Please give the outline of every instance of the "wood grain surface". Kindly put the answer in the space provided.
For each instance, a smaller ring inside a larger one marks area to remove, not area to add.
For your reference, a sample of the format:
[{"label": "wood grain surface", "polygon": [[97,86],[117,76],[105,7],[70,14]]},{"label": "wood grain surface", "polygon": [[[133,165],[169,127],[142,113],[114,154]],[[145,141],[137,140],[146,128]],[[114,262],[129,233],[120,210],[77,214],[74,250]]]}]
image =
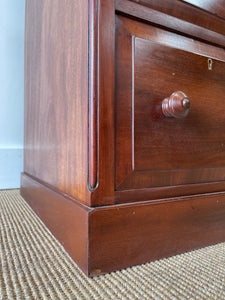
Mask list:
[{"label": "wood grain surface", "polygon": [[173,201],[153,203],[149,202],[136,204],[124,205],[119,205],[111,207],[97,208],[92,211],[89,216],[90,228],[89,253],[90,257],[89,266],[90,273],[92,276],[138,264],[165,257],[224,241],[225,237],[224,224],[225,226],[225,193],[220,194],[195,197],[180,198]]},{"label": "wood grain surface", "polygon": [[25,80],[25,136],[24,171],[40,179],[84,203],[89,203],[90,195],[87,184],[88,170],[88,92],[88,1],[67,1],[55,0],[53,5],[53,0],[35,0],[26,2],[26,37]]},{"label": "wood grain surface", "polygon": [[[181,169],[176,171],[179,180],[172,181],[167,172],[161,171],[156,177],[144,171],[149,168],[148,143],[141,150],[137,150],[135,159],[135,148],[142,147],[143,143],[132,144],[133,137],[129,127],[134,125],[132,118],[132,105],[130,101],[134,91],[132,84],[132,62],[134,58],[131,50],[136,35],[142,39],[219,60],[224,60],[224,49],[217,47],[171,32],[157,27],[163,19],[157,17],[158,25],[154,26],[118,16],[115,23],[115,8],[119,13],[132,11],[133,16],[140,17],[143,12],[143,7],[149,6],[149,11],[145,9],[146,16],[152,16],[152,8],[180,19],[191,22],[186,17],[191,15],[190,10],[183,10],[183,17],[177,13],[182,9],[179,5],[169,11],[168,3],[164,5],[153,1],[150,8],[149,2],[136,4],[130,1],[96,0],[85,2],[68,3],[56,1],[52,7],[51,0],[39,1],[27,1],[26,26],[25,102],[25,151],[24,170],[32,176],[38,178],[64,193],[90,206],[108,205],[129,199],[131,190],[137,189],[130,201],[142,199],[145,194],[147,200],[156,194],[160,197],[167,196],[164,192],[160,194],[157,189],[149,191],[149,187],[166,185],[163,191],[174,189],[174,195],[180,194],[181,188],[174,185],[188,183],[192,184],[192,193],[202,191],[199,184],[194,186],[193,173],[185,174]],[[208,178],[209,169],[204,171],[196,171],[194,178],[201,177],[201,183],[221,180],[220,173],[211,172],[212,179]],[[146,135],[149,140],[150,121],[146,120],[141,136]],[[120,75],[126,70],[126,75],[118,77],[114,91],[114,69]],[[115,91],[125,99],[124,103],[114,99]],[[115,187],[127,191],[127,195],[115,192]],[[172,19],[168,18],[163,21],[163,26],[172,24]],[[137,47],[141,62],[142,50],[141,41]],[[207,23],[200,13],[201,26]],[[117,26],[119,35],[115,45],[115,33]],[[158,52],[164,57],[163,46]],[[197,9],[188,4],[181,4],[193,8],[193,13]],[[215,187],[209,186],[214,190],[218,190],[218,182]],[[117,60],[115,65],[115,47],[117,52]],[[184,33],[185,26],[178,28]],[[163,93],[161,97],[167,97],[168,93]],[[174,92],[171,86],[167,92]],[[145,59],[151,63],[146,56],[143,61],[145,66]],[[149,110],[149,105],[142,109]],[[115,157],[114,144],[117,148]],[[219,190],[224,186],[221,182]],[[218,157],[217,164],[222,160]],[[113,121],[117,122],[116,129]],[[210,124],[206,123],[204,129]],[[145,190],[140,192],[140,187]],[[175,22],[173,26],[180,24]],[[115,144],[115,133],[117,139]]]},{"label": "wood grain surface", "polygon": [[[224,0],[211,0],[207,1],[203,0],[202,1],[196,0],[187,0],[189,1],[176,0],[129,0],[142,5],[149,8],[162,12],[166,14],[188,22],[208,29],[224,35],[225,29],[225,23],[223,19],[216,17],[218,16],[212,14],[215,10],[220,11],[220,16],[225,8],[217,4],[224,3]],[[198,8],[206,6],[212,7],[206,11]],[[195,2],[196,7],[191,4]]]},{"label": "wood grain surface", "polygon": [[209,13],[222,18],[225,19],[225,4],[224,0],[212,0],[208,1],[202,0],[183,0],[183,1],[191,4],[208,12],[210,12]]},{"label": "wood grain surface", "polygon": [[224,241],[225,237],[224,227],[225,223],[225,194],[221,193],[204,196],[179,198],[165,201],[133,203],[124,205],[116,205],[94,208],[89,208],[70,198],[23,173],[21,194],[37,214],[87,275],[92,277],[98,275],[169,256]]},{"label": "wood grain surface", "polygon": [[96,187],[91,194],[91,206],[106,205],[114,204],[114,172],[115,168],[114,159],[114,124],[115,112],[114,108],[115,90],[114,78],[115,70],[115,6],[114,0],[105,0],[103,1],[99,1],[99,13],[98,52],[99,62],[97,62],[98,66],[98,115],[97,134],[98,138],[97,145],[98,151],[97,155],[98,159],[98,168],[97,172],[98,176],[98,182]]},{"label": "wood grain surface", "polygon": [[[146,188],[164,186],[170,186],[218,181],[224,181],[225,168],[224,133],[224,119],[223,112],[225,87],[223,83],[225,79],[224,65],[225,54],[224,50],[187,39],[151,26],[119,16],[117,20],[117,89],[116,94],[117,100],[116,117],[117,125],[116,148],[117,170],[117,189],[123,190],[138,188]],[[189,115],[182,120],[166,118],[162,113],[162,100],[173,92],[180,90],[185,91],[192,103]],[[213,66],[211,71],[208,65],[208,57],[213,57]]]},{"label": "wood grain surface", "polygon": [[166,14],[136,3],[131,2],[128,0],[116,0],[116,10],[121,13],[132,17],[133,18],[140,19],[151,24],[159,25],[172,31],[178,32],[182,34],[190,37],[194,37],[196,39],[203,40],[210,44],[214,44],[224,48],[225,44],[225,37],[223,33],[221,34],[216,32],[183,20]]},{"label": "wood grain surface", "polygon": [[49,186],[39,180],[33,178],[29,175],[23,173],[21,176],[21,195],[27,202],[56,238],[63,246],[70,255],[76,262],[86,275],[88,275],[88,213],[91,209],[81,204],[77,201],[70,197],[69,197],[57,190],[54,190]]},{"label": "wood grain surface", "polygon": [[[213,8],[208,11],[205,6],[200,9],[186,1],[110,0],[71,1],[61,0],[28,0],[26,6],[25,85],[25,136],[24,169],[21,181],[21,194],[82,269],[89,277],[220,242],[225,241],[225,135],[224,131],[225,59],[225,23],[222,18],[223,10],[220,6],[221,1],[213,1]],[[166,118],[162,112],[162,101],[176,91],[182,91],[191,99],[191,109],[184,119]]]},{"label": "wood grain surface", "polygon": [[98,57],[99,29],[98,25],[99,23],[99,14],[98,10],[99,6],[99,0],[94,0],[89,2],[89,109],[88,113],[89,117],[88,148],[88,157],[89,161],[88,166],[88,182],[90,190],[94,190],[98,184],[98,118],[99,120],[98,111],[98,98],[99,94],[98,83],[99,85],[98,78],[99,74],[98,65],[99,55]]}]

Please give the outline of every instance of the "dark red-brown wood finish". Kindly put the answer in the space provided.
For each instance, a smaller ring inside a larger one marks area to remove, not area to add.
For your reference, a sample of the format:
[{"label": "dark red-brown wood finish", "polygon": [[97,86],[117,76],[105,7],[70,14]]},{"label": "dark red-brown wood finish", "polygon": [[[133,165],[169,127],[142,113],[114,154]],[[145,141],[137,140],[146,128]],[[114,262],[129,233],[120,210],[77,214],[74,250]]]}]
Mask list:
[{"label": "dark red-brown wood finish", "polygon": [[[224,116],[221,108],[224,104],[225,85],[223,83],[225,79],[225,50],[198,42],[158,28],[119,16],[117,20],[117,52],[116,127],[116,168],[117,190],[123,190],[171,186],[209,182],[223,181],[225,177],[225,171],[224,124]],[[189,115],[181,120],[166,118],[162,111],[162,100],[176,90],[182,90],[188,95],[192,103]],[[212,57],[212,66],[209,70],[208,57]],[[166,197],[163,191],[160,197]],[[204,193],[204,186],[201,192]]]},{"label": "dark red-brown wood finish", "polygon": [[76,1],[52,0],[28,0],[26,6],[25,98],[25,135],[24,168],[21,184],[22,195],[88,276],[92,276],[208,245],[225,240],[225,211],[224,207],[225,175],[225,135],[224,130],[225,84],[225,31],[224,8],[219,0],[211,1],[208,7],[204,2],[173,0],[80,0]]},{"label": "dark red-brown wood finish", "polygon": [[[97,64],[97,75],[95,83],[97,86],[98,91],[97,104],[97,123],[96,127],[97,131],[96,135],[98,138],[96,147],[97,155],[97,165],[96,184],[94,188],[91,192],[91,206],[108,205],[114,203],[114,166],[115,168],[114,159],[114,78],[115,70],[114,72],[115,64],[115,4],[113,0],[108,0],[104,1],[95,1],[98,13],[98,27],[97,42],[98,61],[94,62]],[[89,170],[91,170],[92,165],[89,165]]]},{"label": "dark red-brown wood finish", "polygon": [[161,258],[224,241],[225,237],[224,227],[225,209],[225,193],[204,195],[200,195],[195,197],[177,198],[167,202],[161,201],[154,202],[148,201],[136,203],[90,208],[67,196],[26,175],[22,175],[22,195],[38,215],[77,263],[86,275],[94,276]]},{"label": "dark red-brown wood finish", "polygon": [[[219,10],[219,2],[223,3],[223,8],[220,4],[220,12],[224,11],[224,0],[208,0],[210,1],[202,0],[186,0],[188,1],[180,0],[130,0],[130,1],[155,10],[163,13],[167,15],[172,16],[180,20],[186,21],[193,24],[200,26],[224,35],[225,29],[225,25],[224,21],[217,17],[214,12]],[[194,6],[189,4],[194,4],[195,1],[195,5],[203,8],[203,6],[211,6],[211,9],[207,11],[201,10]],[[179,26],[175,29],[179,31]]]},{"label": "dark red-brown wood finish", "polygon": [[188,114],[190,110],[191,102],[187,95],[181,91],[177,91],[173,93],[169,96],[170,97],[164,99],[162,102],[162,112],[165,117],[182,118],[186,117]]},{"label": "dark red-brown wood finish", "polygon": [[26,2],[26,12],[25,79],[25,102],[24,171],[29,174],[43,181],[86,204],[90,204],[90,193],[87,186],[88,166],[87,156],[88,146],[87,132],[88,128],[88,12],[88,1],[73,1],[67,2],[59,0],[33,0]]},{"label": "dark red-brown wood finish", "polygon": [[225,19],[225,4],[224,0],[215,0],[211,1],[201,0],[183,0],[183,1],[191,4],[208,12],[213,15],[218,16],[224,19]]}]

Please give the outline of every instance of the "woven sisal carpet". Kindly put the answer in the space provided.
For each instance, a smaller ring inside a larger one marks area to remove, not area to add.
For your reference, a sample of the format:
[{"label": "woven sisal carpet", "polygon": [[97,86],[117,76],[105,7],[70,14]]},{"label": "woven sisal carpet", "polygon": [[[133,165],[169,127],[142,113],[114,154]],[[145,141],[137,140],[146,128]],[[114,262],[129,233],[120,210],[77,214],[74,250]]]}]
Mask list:
[{"label": "woven sisal carpet", "polygon": [[116,272],[91,279],[86,278],[60,245],[28,206],[20,195],[18,189],[9,191],[0,191],[0,299],[101,299],[200,299],[225,299],[225,243],[220,244],[181,255]]}]

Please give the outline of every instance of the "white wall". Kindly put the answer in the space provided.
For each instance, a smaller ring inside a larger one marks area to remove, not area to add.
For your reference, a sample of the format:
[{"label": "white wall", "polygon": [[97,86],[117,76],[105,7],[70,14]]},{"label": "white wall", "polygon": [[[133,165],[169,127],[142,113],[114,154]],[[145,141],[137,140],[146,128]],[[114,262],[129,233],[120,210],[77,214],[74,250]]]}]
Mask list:
[{"label": "white wall", "polygon": [[25,11],[25,0],[0,0],[0,189],[17,188],[20,186],[20,173],[23,168],[23,132],[24,90],[24,33]]}]

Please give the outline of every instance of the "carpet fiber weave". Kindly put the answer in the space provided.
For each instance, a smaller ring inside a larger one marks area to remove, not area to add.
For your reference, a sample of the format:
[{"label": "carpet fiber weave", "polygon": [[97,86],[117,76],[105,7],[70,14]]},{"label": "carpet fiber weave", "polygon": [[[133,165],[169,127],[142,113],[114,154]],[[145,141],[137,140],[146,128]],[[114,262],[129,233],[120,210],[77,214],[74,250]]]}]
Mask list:
[{"label": "carpet fiber weave", "polygon": [[0,299],[77,299],[155,299],[225,299],[225,243],[218,244],[213,246],[138,266],[91,279],[86,278],[76,265],[39,219],[28,206],[20,195],[18,189],[8,191],[0,191]]}]

